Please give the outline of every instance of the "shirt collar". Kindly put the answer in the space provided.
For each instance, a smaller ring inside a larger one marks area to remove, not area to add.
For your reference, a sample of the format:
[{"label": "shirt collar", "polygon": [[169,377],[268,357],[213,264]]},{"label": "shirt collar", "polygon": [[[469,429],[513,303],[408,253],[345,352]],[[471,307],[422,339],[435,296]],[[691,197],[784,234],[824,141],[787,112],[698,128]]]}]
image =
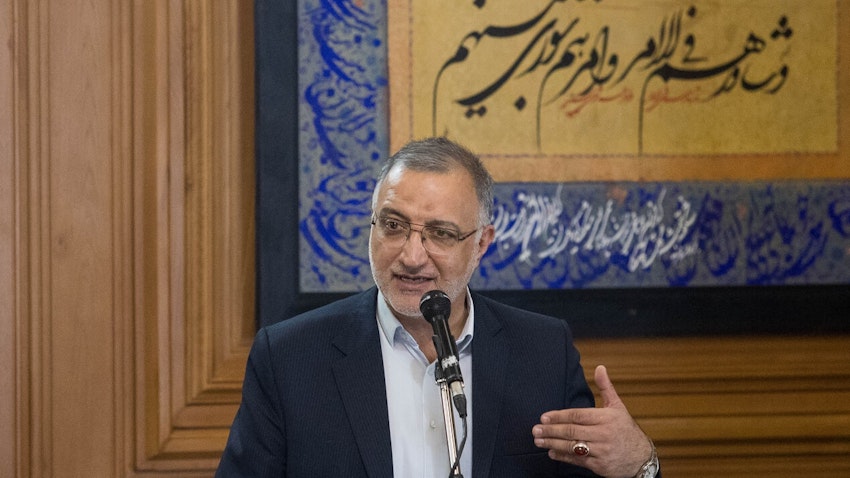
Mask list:
[{"label": "shirt collar", "polygon": [[[377,300],[377,319],[382,332],[389,343],[394,346],[399,340],[413,340],[389,308],[385,298],[379,288]],[[463,329],[460,335],[456,340],[459,354],[465,352],[472,340],[474,328],[474,306],[469,289],[467,287],[466,292],[466,300],[469,305],[469,313]]]}]

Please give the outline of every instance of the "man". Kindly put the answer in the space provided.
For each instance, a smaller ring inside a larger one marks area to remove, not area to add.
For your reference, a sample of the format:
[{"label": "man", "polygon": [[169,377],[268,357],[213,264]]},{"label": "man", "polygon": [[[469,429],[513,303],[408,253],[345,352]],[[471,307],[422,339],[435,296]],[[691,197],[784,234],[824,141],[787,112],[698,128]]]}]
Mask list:
[{"label": "man", "polygon": [[420,313],[420,298],[432,289],[444,291],[452,303],[448,326],[456,343],[469,406],[466,451],[460,454],[460,472],[467,477],[579,476],[652,477],[658,471],[654,447],[620,401],[603,366],[596,369],[595,381],[605,403],[596,409],[566,322],[510,307],[469,291],[467,283],[496,235],[490,221],[492,202],[492,179],[475,154],[445,138],[431,138],[407,144],[384,164],[373,195],[369,255],[375,288],[259,330],[246,369],[242,400],[219,467],[217,476],[356,477],[443,477],[451,474],[438,388],[434,380],[436,352],[432,326]]}]

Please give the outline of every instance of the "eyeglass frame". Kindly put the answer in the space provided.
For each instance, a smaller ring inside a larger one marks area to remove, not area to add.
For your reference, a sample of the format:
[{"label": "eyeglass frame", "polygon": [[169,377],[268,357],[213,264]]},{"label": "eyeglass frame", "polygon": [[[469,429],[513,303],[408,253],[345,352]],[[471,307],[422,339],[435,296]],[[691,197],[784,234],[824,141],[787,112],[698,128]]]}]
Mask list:
[{"label": "eyeglass frame", "polygon": [[[454,230],[447,227],[419,224],[395,217],[384,215],[378,215],[372,214],[371,226],[377,226],[378,221],[392,220],[406,226],[407,231],[403,241],[399,243],[400,247],[410,239],[411,232],[415,231],[419,233],[421,238],[423,248],[430,253],[435,254],[449,254],[456,245],[470,237],[477,232],[481,230],[480,226],[467,233],[462,233],[458,230]],[[423,233],[426,229],[435,230],[442,230],[450,232],[458,236],[454,244],[450,246],[450,250],[442,252],[438,251],[431,251],[427,245],[427,239]],[[414,229],[413,226],[419,227],[419,229]],[[379,226],[381,229],[383,226]]]}]

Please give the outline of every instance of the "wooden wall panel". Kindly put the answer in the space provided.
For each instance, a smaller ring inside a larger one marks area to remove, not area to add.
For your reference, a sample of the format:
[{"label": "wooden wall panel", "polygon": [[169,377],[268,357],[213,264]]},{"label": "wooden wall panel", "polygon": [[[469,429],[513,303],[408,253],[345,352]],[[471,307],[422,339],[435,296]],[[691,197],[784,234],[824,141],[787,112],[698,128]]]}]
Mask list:
[{"label": "wooden wall panel", "polygon": [[[0,476],[15,476],[18,454],[21,446],[17,443],[18,415],[16,393],[18,364],[16,354],[17,343],[16,314],[18,310],[15,277],[17,250],[16,230],[19,217],[16,213],[16,195],[18,191],[16,175],[19,167],[15,153],[15,103],[16,89],[14,52],[12,48],[0,48],[0,365],[0,408]],[[0,38],[13,38],[14,30],[12,4],[11,0],[0,0]]]},{"label": "wooden wall panel", "polygon": [[189,470],[208,473],[216,464],[240,397],[240,386],[249,347],[254,334],[254,287],[253,59],[252,52],[253,37],[251,5],[232,2],[186,2],[178,9],[167,3],[138,2],[133,11],[137,35],[133,40],[135,77],[146,79],[134,89],[134,116],[141,127],[134,130],[136,196],[134,208],[136,319],[133,335],[136,351],[133,369],[127,372],[135,377],[135,410],[127,426],[135,431],[135,472],[173,472],[184,476]]},{"label": "wooden wall panel", "polygon": [[0,238],[2,316],[0,349],[2,390],[0,476],[209,476],[216,463],[238,400],[243,368],[254,329],[253,176],[253,6],[247,2],[48,1],[4,0],[0,5],[0,34],[10,42],[0,55],[0,146],[3,150]]},{"label": "wooden wall panel", "polygon": [[[253,172],[253,15],[251,2],[197,2],[0,0],[0,38],[8,39],[9,48],[0,49],[0,364],[0,476],[211,476],[238,402],[243,368],[254,329]],[[833,478],[850,474],[850,337],[765,337],[587,340],[579,344],[589,378],[595,364],[605,363],[621,395],[640,422],[657,441],[666,476],[750,477],[804,474]]]},{"label": "wooden wall panel", "polygon": [[13,165],[12,216],[16,224],[11,246],[15,256],[11,269],[2,271],[15,285],[12,312],[9,316],[15,336],[13,366],[16,422],[2,426],[15,431],[14,476],[102,476],[114,474],[117,449],[113,434],[117,421],[115,365],[118,360],[113,340],[114,289],[114,226],[112,107],[113,79],[111,58],[112,34],[108,2],[65,2],[60,4],[16,1],[3,5],[13,27],[4,38],[13,58],[5,91],[11,91],[11,124],[4,124],[3,137],[11,140],[11,154],[2,159]]},{"label": "wooden wall panel", "polygon": [[605,364],[619,394],[641,425],[655,439],[667,476],[776,476],[779,470],[805,472],[816,469],[818,476],[847,476],[850,470],[850,340],[846,337],[738,337],[734,338],[693,338],[638,340],[590,340],[578,344],[589,381],[596,365]]}]

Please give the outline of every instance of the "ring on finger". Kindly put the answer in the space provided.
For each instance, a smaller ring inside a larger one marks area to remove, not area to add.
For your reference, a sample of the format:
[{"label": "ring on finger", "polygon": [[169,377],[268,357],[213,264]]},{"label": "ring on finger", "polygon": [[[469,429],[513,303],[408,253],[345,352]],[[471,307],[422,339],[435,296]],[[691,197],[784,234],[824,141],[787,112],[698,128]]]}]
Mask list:
[{"label": "ring on finger", "polygon": [[586,443],[582,441],[578,441],[573,445],[572,449],[574,454],[578,456],[585,456],[589,455],[590,451],[589,447]]}]

